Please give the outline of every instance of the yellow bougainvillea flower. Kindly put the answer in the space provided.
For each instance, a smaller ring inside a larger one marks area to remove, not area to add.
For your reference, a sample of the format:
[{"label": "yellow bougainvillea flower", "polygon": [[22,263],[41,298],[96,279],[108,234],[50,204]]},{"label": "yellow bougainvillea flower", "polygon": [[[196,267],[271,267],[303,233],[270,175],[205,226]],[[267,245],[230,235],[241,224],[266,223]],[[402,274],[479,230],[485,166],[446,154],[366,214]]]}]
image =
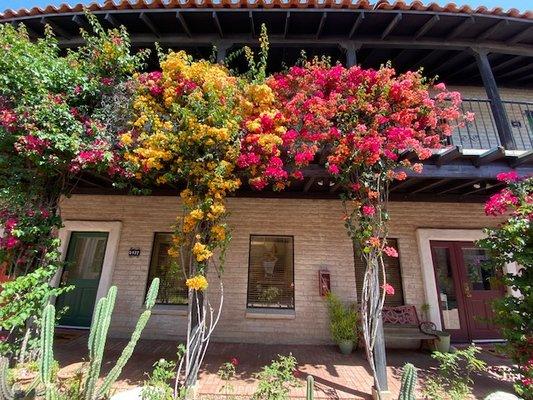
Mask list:
[{"label": "yellow bougainvillea flower", "polygon": [[199,242],[196,242],[193,248],[193,254],[195,255],[196,259],[198,262],[202,262],[210,258],[213,254],[207,247],[207,246]]},{"label": "yellow bougainvillea flower", "polygon": [[218,225],[214,225],[211,229],[211,233],[214,237],[216,240],[221,241],[225,240],[226,236],[226,228],[225,230],[224,226]]},{"label": "yellow bougainvillea flower", "polygon": [[197,275],[186,280],[186,284],[189,289],[200,291],[204,291],[208,286],[208,282],[206,278],[202,275]]}]

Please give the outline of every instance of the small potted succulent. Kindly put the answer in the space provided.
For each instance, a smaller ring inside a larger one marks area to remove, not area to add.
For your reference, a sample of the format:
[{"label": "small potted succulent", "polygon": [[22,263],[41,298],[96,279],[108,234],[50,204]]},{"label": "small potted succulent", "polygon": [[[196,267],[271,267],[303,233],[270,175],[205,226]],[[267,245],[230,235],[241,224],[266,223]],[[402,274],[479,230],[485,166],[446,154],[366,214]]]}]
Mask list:
[{"label": "small potted succulent", "polygon": [[342,354],[350,354],[358,342],[357,313],[353,305],[347,306],[342,303],[339,298],[330,292],[327,296],[328,307],[330,323],[330,332],[333,340],[339,347]]}]

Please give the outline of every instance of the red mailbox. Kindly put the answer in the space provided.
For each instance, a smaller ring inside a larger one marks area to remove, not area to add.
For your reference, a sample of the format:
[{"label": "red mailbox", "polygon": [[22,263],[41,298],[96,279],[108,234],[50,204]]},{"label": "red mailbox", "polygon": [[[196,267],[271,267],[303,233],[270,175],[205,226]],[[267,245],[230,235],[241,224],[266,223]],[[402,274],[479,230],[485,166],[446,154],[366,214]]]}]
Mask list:
[{"label": "red mailbox", "polygon": [[330,272],[326,269],[324,270],[320,270],[318,271],[319,277],[319,290],[320,296],[326,296],[330,291]]}]

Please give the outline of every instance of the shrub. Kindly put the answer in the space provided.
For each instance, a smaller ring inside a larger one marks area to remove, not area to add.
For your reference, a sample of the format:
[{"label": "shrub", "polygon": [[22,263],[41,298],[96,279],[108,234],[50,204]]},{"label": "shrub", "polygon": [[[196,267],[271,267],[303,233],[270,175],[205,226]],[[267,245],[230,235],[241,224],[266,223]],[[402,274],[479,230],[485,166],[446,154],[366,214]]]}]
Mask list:
[{"label": "shrub", "polygon": [[330,292],[325,299],[327,299],[330,322],[330,331],[332,338],[337,344],[343,341],[350,341],[357,342],[358,338],[358,334],[357,323],[358,315],[354,307],[355,306],[345,306],[336,295]]},{"label": "shrub", "polygon": [[298,385],[298,382],[295,376],[297,361],[290,353],[289,356],[284,356],[278,355],[277,359],[272,361],[270,365],[265,366],[259,373],[255,374],[255,377],[259,380],[258,387],[252,398],[254,400],[283,400],[288,399],[290,388]]}]

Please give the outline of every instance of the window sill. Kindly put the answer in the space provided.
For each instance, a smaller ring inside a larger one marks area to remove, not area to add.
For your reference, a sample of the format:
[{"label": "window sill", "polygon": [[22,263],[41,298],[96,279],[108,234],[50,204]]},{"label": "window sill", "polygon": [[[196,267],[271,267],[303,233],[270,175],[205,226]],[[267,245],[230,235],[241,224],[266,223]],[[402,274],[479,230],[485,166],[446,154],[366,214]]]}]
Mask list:
[{"label": "window sill", "polygon": [[247,308],[245,318],[254,319],[295,319],[295,310],[291,309],[279,309],[281,310],[273,309],[259,309]]},{"label": "window sill", "polygon": [[187,316],[188,312],[187,307],[186,305],[174,305],[160,304],[156,304],[153,309],[152,312],[153,315],[162,315],[183,316]]}]

